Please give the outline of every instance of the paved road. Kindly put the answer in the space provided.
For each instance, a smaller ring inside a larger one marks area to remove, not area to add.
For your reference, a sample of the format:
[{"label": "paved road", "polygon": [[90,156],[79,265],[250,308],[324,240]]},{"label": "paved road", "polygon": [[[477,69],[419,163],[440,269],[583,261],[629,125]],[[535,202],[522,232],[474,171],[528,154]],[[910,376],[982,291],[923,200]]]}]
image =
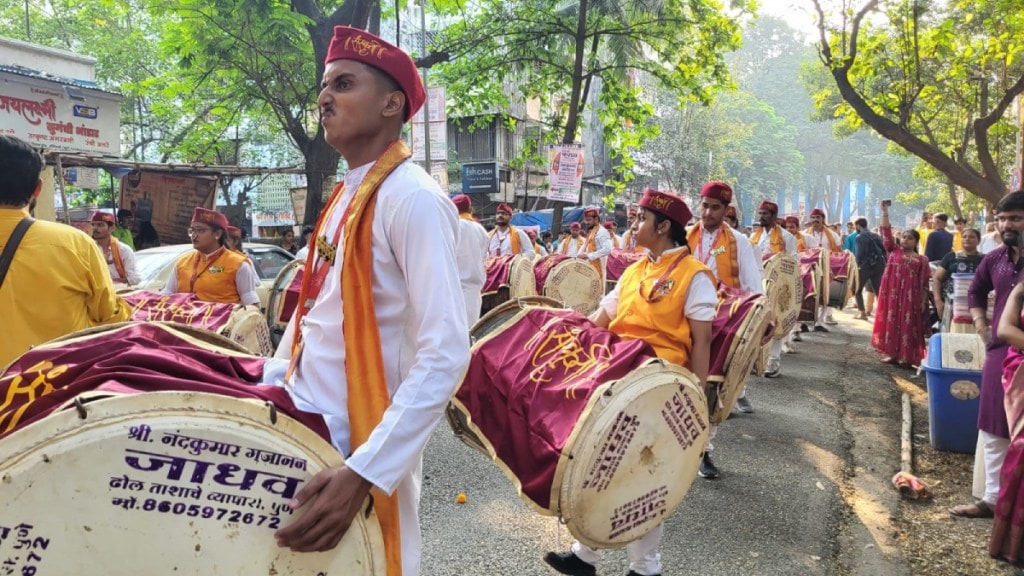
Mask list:
[{"label": "paved road", "polygon": [[[889,542],[887,524],[897,501],[886,483],[899,464],[899,392],[877,367],[876,355],[868,353],[866,323],[857,323],[847,311],[836,315],[842,324],[829,334],[806,334],[797,354],[784,357],[781,379],[751,378],[748,394],[757,412],[750,415],[735,414],[719,431],[714,458],[723,473],[719,480],[697,480],[681,507],[667,523],[662,552],[665,575],[830,575],[835,574],[896,575],[908,573]],[[573,539],[554,519],[536,514],[519,499],[512,485],[492,462],[455,439],[443,422],[430,442],[425,460],[422,508],[424,540],[424,576],[542,575],[554,573],[540,559],[547,550],[566,549]],[[625,575],[629,568],[623,550],[609,550],[599,565],[598,575]],[[464,491],[468,496],[467,504],[456,504],[456,495]]]}]

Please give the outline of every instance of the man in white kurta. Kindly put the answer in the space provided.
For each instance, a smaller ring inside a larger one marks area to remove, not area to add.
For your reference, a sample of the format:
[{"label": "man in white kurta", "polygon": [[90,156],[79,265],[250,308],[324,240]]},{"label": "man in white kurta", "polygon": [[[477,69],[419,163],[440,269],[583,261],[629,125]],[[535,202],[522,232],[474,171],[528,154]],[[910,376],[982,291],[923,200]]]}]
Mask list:
[{"label": "man in white kurta", "polygon": [[585,208],[583,228],[587,232],[582,254],[577,252],[576,257],[583,258],[591,262],[598,262],[601,275],[601,286],[605,285],[607,275],[606,270],[607,258],[613,248],[613,244],[610,233],[602,224],[600,220],[600,212],[596,207]]},{"label": "man in white kurta", "polygon": [[585,251],[585,244],[586,238],[582,234],[582,227],[579,222],[572,222],[569,227],[569,236],[562,239],[558,249],[559,254],[571,257],[575,257]]},{"label": "man in white kurta", "polygon": [[[398,498],[403,576],[417,576],[422,552],[418,510],[423,449],[469,364],[469,340],[465,308],[456,261],[459,226],[455,207],[425,170],[406,159],[379,186],[372,218],[372,244],[358,249],[371,251],[373,311],[378,327],[384,375],[391,402],[363,445],[352,450],[346,369],[346,339],[363,337],[343,333],[342,271],[353,269],[359,264],[345,262],[344,235],[335,235],[359,185],[382,154],[400,143],[401,128],[426,99],[414,63],[404,52],[367,32],[338,25],[331,43],[318,102],[327,141],[354,167],[344,177],[344,189],[334,209],[326,212],[311,257],[313,270],[333,253],[334,259],[322,289],[299,324],[303,344],[288,389],[298,409],[323,414],[334,445],[346,459],[345,465],[319,472],[296,497],[295,505],[309,486],[322,486],[307,508],[275,535],[279,545],[299,550],[327,550],[333,548],[355,514],[361,513],[361,504],[371,485]],[[286,358],[292,349],[294,317],[278,350]],[[327,536],[316,536],[322,528],[330,531]],[[360,49],[371,44],[378,48],[372,51]]]},{"label": "man in white kurta", "polygon": [[495,227],[489,234],[488,257],[496,257],[514,254],[522,254],[531,257],[535,256],[533,245],[526,232],[511,225],[512,209],[508,204],[503,203],[498,206],[495,215]]},{"label": "man in white kurta", "polygon": [[456,249],[456,261],[458,266],[460,282],[466,305],[467,325],[471,327],[479,320],[482,304],[482,288],[486,279],[485,265],[489,240],[486,230],[472,218],[472,203],[469,196],[461,194],[451,198],[459,213],[459,237]]},{"label": "man in white kurta", "polygon": [[[777,223],[778,207],[774,202],[764,201],[758,207],[758,217],[761,225],[749,239],[760,251],[763,256],[770,255],[782,251],[798,259],[795,237]],[[771,378],[780,376],[783,339],[771,341],[765,376]],[[781,236],[783,250],[779,250],[780,246],[774,245],[771,238]]]},{"label": "man in white kurta", "polygon": [[[91,234],[106,262],[111,277],[114,282],[133,286],[141,283],[141,277],[137,268],[134,252],[126,243],[118,241],[112,234],[116,226],[113,214],[100,211],[93,214],[91,221]],[[117,251],[116,258],[113,250]]]},{"label": "man in white kurta", "polygon": [[[838,234],[827,226],[825,222],[826,218],[824,210],[815,207],[810,213],[811,226],[803,232],[808,239],[813,239],[819,248],[826,250],[831,254],[838,254],[842,252],[842,240]],[[818,332],[829,332],[823,324],[835,325],[839,323],[833,319],[834,308],[828,306],[826,302],[822,302],[817,312],[814,330]]]}]

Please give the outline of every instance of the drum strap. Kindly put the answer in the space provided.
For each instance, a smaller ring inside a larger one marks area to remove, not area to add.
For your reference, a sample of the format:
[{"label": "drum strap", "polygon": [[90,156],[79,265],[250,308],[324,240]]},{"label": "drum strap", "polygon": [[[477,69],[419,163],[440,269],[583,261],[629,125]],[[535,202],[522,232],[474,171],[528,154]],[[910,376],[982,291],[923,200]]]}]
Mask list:
[{"label": "drum strap", "polygon": [[16,249],[29,228],[35,221],[32,217],[26,216],[17,224],[6,244],[0,257],[0,287],[2,287],[5,278],[14,256]]}]

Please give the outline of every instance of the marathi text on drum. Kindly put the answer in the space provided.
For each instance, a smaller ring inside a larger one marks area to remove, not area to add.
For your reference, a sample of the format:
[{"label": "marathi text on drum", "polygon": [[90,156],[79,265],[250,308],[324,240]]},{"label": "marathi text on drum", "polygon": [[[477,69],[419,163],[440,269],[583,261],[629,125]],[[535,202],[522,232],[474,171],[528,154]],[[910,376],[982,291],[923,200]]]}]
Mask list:
[{"label": "marathi text on drum", "polygon": [[252,525],[261,526],[265,524],[268,529],[275,530],[279,528],[281,523],[281,517],[277,515],[260,514],[209,506],[200,506],[196,504],[187,505],[183,502],[160,501],[150,498],[143,500],[141,505],[136,497],[115,497],[112,501],[112,505],[128,510],[156,511],[162,513],[170,513],[192,517]]},{"label": "marathi text on drum", "polygon": [[26,576],[34,576],[43,559],[41,555],[49,546],[50,539],[42,536],[32,537],[33,526],[25,523],[20,523],[11,527],[0,525],[0,558],[4,558],[0,565],[3,574]]},{"label": "marathi text on drum", "polygon": [[583,488],[593,488],[599,492],[605,490],[611,482],[626,452],[634,437],[640,422],[639,417],[621,412],[617,416],[599,451],[600,456],[595,460],[583,484]]},{"label": "marathi text on drum", "polygon": [[615,538],[654,519],[664,516],[666,512],[668,490],[667,486],[660,486],[641,496],[616,508],[611,519],[611,531],[609,538]]},{"label": "marathi text on drum", "polygon": [[666,401],[661,413],[666,423],[672,431],[674,436],[684,450],[690,448],[708,427],[708,423],[703,420],[696,406],[689,396],[682,396],[677,393],[672,398],[670,402]]},{"label": "marathi text on drum", "polygon": [[[199,456],[206,452],[217,454],[224,456],[238,457],[244,447],[234,444],[216,441],[210,441],[200,438],[184,435],[177,431],[175,433],[165,432],[161,440],[162,444],[184,449],[192,455]],[[255,448],[246,448],[244,457],[258,463],[266,463],[291,469],[307,470],[307,460],[297,457]],[[149,437],[152,431],[149,425],[144,424],[131,427],[129,431],[129,438],[149,443]]]},{"label": "marathi text on drum", "polygon": [[[261,470],[245,469],[235,464],[211,462],[162,454],[126,449],[125,462],[133,469],[146,472],[160,471],[167,465],[167,480],[180,480],[188,464],[194,464],[189,481],[193,483],[203,483],[211,467],[216,469],[217,473],[213,475],[212,481],[224,486],[237,487],[242,490],[248,490],[255,486],[260,475],[271,477],[263,480],[259,485],[267,492],[289,501],[295,494],[299,485],[303,484],[303,479],[278,474]],[[234,478],[236,473],[245,471],[240,481]],[[146,463],[141,462],[143,457],[149,457]]]}]

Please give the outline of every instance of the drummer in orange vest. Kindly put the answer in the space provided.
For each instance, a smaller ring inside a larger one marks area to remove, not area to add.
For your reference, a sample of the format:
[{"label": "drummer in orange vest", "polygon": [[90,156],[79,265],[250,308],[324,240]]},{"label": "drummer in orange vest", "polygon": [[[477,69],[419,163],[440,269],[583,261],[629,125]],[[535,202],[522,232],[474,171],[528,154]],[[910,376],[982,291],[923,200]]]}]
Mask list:
[{"label": "drummer in orange vest", "polygon": [[112,213],[97,211],[91,217],[92,236],[104,257],[113,281],[131,286],[136,285],[141,281],[141,277],[137,269],[134,252],[130,247],[119,241],[112,235],[117,223]]},{"label": "drummer in orange vest", "polygon": [[195,294],[197,298],[203,301],[249,305],[259,305],[259,298],[255,289],[258,283],[254,268],[246,262],[246,258],[226,248],[228,221],[224,215],[216,211],[196,207],[189,232],[195,250],[180,257],[162,292],[166,294],[185,292]]},{"label": "drummer in orange vest", "polygon": [[[687,242],[692,255],[710,269],[719,283],[729,287],[759,294],[763,292],[762,277],[762,268],[747,238],[724,222],[727,207],[733,198],[733,190],[726,182],[711,181],[705,184],[701,191],[701,219],[688,231]],[[710,432],[708,448],[700,467],[700,476],[709,479],[717,478],[719,473],[711,458],[717,426],[712,425]],[[744,390],[737,401],[737,408],[744,413],[752,413],[753,409]]]},{"label": "drummer in orange vest", "polygon": [[[648,255],[627,268],[613,291],[604,297],[598,310],[592,317],[597,325],[605,326],[624,339],[641,339],[649,343],[660,358],[691,369],[706,390],[710,356],[711,326],[716,313],[717,299],[714,276],[707,267],[688,254],[685,225],[693,215],[681,197],[648,189],[640,202],[639,225],[636,235],[637,242],[649,250]],[[629,576],[659,576],[662,570],[659,548],[664,529],[660,526],[626,547],[630,563]],[[601,553],[575,541],[569,552],[549,552],[544,559],[552,568],[565,575],[592,576]]]},{"label": "drummer in orange vest", "polygon": [[[810,212],[811,226],[805,230],[804,234],[815,240],[818,248],[827,249],[829,253],[836,254],[842,253],[842,241],[839,235],[825,224],[826,215],[823,209],[815,208]],[[829,332],[822,324],[823,320],[825,324],[834,325],[839,323],[833,319],[833,308],[828,306],[823,302],[817,313],[814,330],[818,332]]]},{"label": "drummer in orange vest", "polygon": [[502,203],[497,208],[495,216],[496,227],[489,234],[488,257],[494,257],[518,254],[523,254],[533,258],[535,254],[532,243],[525,232],[511,225],[512,209],[508,204]]}]

